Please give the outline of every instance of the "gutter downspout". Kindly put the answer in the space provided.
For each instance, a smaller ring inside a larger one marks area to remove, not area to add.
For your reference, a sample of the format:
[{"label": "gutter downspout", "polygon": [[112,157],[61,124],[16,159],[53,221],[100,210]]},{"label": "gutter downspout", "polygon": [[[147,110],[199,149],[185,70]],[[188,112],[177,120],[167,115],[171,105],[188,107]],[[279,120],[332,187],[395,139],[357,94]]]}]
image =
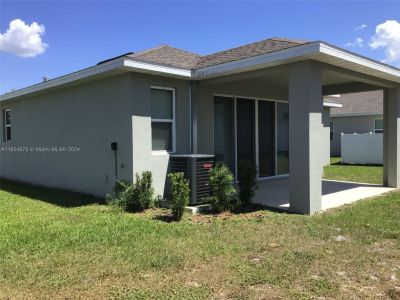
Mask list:
[{"label": "gutter downspout", "polygon": [[191,123],[191,154],[197,154],[198,152],[197,130],[197,107],[198,95],[197,97],[198,89],[198,81],[190,81],[190,104],[191,120],[190,125]]},{"label": "gutter downspout", "polygon": [[189,103],[188,101],[189,113],[189,153],[192,153],[192,127],[193,129],[192,122],[192,85],[191,81],[189,81],[188,88],[188,95]]}]

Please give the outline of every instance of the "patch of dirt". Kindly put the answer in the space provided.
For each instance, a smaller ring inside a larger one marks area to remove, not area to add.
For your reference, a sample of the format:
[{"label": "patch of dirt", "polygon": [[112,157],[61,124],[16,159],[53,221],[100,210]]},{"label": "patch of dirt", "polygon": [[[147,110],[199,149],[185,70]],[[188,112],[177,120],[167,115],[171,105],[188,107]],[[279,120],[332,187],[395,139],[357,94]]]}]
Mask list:
[{"label": "patch of dirt", "polygon": [[224,212],[217,214],[213,214],[209,213],[193,215],[189,216],[188,218],[190,222],[202,224],[209,224],[215,221],[241,220],[249,220],[253,219],[260,220],[267,218],[265,212],[261,211],[256,211],[252,212],[244,212],[240,213],[230,212]]}]

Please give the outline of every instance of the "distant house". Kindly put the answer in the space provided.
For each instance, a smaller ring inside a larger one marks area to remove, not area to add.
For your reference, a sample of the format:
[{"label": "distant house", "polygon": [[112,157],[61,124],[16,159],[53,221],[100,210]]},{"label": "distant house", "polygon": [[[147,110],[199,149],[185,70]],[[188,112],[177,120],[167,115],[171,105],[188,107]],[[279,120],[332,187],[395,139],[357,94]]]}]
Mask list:
[{"label": "distant house", "polygon": [[370,133],[383,133],[383,90],[372,91],[348,94],[343,94],[339,97],[331,97],[328,99],[333,99],[334,101],[343,105],[343,108],[331,108],[330,136],[331,144],[331,156],[341,156],[341,133],[350,134],[355,133],[359,134]]}]

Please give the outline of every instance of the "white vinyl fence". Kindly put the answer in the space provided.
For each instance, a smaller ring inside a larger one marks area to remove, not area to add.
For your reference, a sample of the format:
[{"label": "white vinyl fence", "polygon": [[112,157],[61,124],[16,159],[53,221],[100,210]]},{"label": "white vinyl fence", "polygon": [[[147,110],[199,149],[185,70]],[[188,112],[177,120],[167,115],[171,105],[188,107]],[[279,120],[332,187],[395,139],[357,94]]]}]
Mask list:
[{"label": "white vinyl fence", "polygon": [[369,133],[367,134],[341,134],[341,153],[342,157],[341,159],[343,163],[354,164],[383,164],[383,134],[380,133],[376,134]]}]

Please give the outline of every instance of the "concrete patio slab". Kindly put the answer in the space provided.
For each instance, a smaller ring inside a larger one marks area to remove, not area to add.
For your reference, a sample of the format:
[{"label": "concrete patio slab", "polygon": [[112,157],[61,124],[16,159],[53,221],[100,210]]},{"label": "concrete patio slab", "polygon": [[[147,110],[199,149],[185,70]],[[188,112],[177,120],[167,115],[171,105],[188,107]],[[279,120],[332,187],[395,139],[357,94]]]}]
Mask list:
[{"label": "concrete patio slab", "polygon": [[[363,199],[379,195],[396,189],[390,188],[381,185],[330,180],[329,180],[322,180],[322,209],[325,210],[354,202]],[[290,210],[289,195],[289,177],[282,177],[284,178],[262,180],[258,182],[258,188],[255,196],[253,199],[253,203],[260,204],[268,207],[286,210]]]}]

